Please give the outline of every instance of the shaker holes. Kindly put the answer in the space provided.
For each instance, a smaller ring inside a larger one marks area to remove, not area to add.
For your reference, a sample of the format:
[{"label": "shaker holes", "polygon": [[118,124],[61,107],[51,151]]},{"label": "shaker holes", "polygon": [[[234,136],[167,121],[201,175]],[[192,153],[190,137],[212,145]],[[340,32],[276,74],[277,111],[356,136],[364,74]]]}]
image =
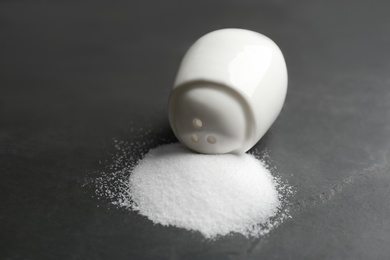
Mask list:
[{"label": "shaker holes", "polygon": [[198,118],[194,118],[193,121],[193,126],[198,129],[201,129],[203,125],[202,121],[199,119]]},{"label": "shaker holes", "polygon": [[192,134],[191,136],[191,140],[196,143],[197,141],[198,143],[198,139],[199,139],[197,135],[196,134]]},{"label": "shaker holes", "polygon": [[215,144],[217,140],[215,136],[211,135],[210,134],[207,138],[207,142],[211,144]]}]

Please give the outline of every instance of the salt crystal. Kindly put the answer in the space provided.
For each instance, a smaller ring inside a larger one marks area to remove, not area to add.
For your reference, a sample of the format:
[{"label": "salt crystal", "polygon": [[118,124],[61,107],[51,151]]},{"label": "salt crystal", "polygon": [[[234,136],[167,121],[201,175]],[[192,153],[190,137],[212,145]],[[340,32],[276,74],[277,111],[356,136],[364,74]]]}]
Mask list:
[{"label": "salt crystal", "polygon": [[244,154],[239,156],[230,154],[216,155],[204,155],[191,152],[179,144],[170,144],[158,147],[149,151],[145,156],[134,168],[130,176],[129,189],[130,197],[128,201],[130,208],[145,216],[155,223],[167,226],[174,226],[201,232],[207,238],[214,238],[219,235],[225,235],[235,231],[248,236],[261,234],[267,231],[258,227],[269,222],[270,228],[276,224],[269,221],[276,214],[281,205],[280,196],[277,189],[277,183],[265,166],[251,154]]}]

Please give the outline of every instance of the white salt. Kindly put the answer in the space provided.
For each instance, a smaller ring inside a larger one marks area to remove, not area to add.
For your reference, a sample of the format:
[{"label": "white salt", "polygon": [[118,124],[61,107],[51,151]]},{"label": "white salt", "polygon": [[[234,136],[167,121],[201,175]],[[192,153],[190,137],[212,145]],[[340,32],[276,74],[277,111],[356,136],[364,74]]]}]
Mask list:
[{"label": "white salt", "polygon": [[238,232],[248,236],[257,236],[268,231],[260,226],[271,223],[270,218],[276,215],[281,204],[280,197],[276,187],[277,183],[263,164],[252,155],[246,154],[240,156],[228,154],[220,155],[204,155],[191,152],[179,144],[171,144],[161,146],[149,151],[141,161],[134,167],[130,176],[129,188],[130,198],[130,208],[145,216],[155,223],[174,226],[201,232],[207,238],[213,238],[219,235],[225,235],[231,232]]}]

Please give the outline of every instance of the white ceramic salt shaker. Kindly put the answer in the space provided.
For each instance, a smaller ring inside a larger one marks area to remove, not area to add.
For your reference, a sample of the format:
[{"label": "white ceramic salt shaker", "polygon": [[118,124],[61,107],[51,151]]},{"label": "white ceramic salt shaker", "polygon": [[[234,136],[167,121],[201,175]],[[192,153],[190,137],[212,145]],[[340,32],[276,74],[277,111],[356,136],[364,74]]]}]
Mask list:
[{"label": "white ceramic salt shaker", "polygon": [[230,153],[241,154],[253,147],[267,131],[280,113],[285,99],[287,88],[287,70],[283,54],[276,44],[266,36],[252,31],[241,29],[221,29],[207,34],[196,41],[190,48],[185,55],[180,66],[169,100],[169,120],[175,136],[187,147],[197,152],[207,154]]}]

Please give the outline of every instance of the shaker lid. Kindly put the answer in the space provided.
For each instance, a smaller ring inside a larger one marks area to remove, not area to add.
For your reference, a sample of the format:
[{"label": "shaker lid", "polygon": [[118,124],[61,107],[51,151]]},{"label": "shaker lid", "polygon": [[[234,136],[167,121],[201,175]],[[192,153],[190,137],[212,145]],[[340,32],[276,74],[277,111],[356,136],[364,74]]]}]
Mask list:
[{"label": "shaker lid", "polygon": [[204,82],[193,83],[190,87],[181,87],[173,91],[170,101],[169,108],[169,116],[172,129],[179,140],[190,149],[200,153],[210,154],[229,153],[234,153],[239,154],[244,153],[248,149],[246,144],[251,141],[250,129],[254,122],[247,122],[252,119],[247,114],[245,106],[237,94],[226,87],[215,84]]}]

